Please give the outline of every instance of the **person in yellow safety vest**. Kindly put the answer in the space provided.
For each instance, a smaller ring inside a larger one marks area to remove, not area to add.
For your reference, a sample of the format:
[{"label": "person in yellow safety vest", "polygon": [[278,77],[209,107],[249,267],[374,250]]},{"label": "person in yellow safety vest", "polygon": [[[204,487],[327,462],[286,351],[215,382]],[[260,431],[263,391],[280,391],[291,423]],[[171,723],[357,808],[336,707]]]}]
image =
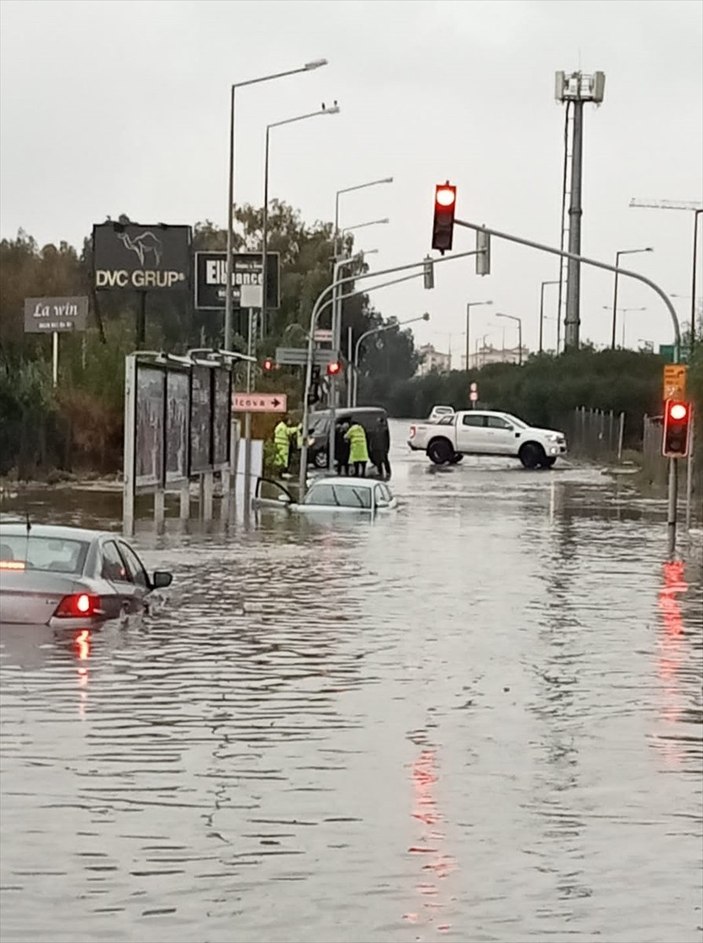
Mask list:
[{"label": "person in yellow safety vest", "polygon": [[366,433],[363,427],[354,419],[350,427],[344,437],[350,444],[349,462],[354,468],[355,475],[359,477],[365,477],[366,473],[366,465],[369,459],[367,440]]},{"label": "person in yellow safety vest", "polygon": [[278,474],[282,477],[287,474],[290,454],[290,444],[289,429],[287,417],[282,417],[275,427],[274,432],[274,445],[275,449],[274,462],[274,467]]},{"label": "person in yellow safety vest", "polygon": [[297,459],[299,458],[302,447],[302,425],[300,422],[296,423],[291,417],[288,421],[288,433],[290,446],[289,457],[289,462],[288,471],[293,470],[291,466],[297,469]]}]

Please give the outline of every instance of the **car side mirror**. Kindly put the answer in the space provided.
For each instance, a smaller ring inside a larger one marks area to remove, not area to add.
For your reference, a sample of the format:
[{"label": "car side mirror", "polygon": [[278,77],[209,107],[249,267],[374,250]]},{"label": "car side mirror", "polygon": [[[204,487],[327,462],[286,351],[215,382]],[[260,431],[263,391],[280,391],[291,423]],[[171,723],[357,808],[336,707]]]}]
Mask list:
[{"label": "car side mirror", "polygon": [[152,579],[152,588],[156,589],[165,588],[171,585],[173,578],[172,573],[165,571],[154,571]]}]

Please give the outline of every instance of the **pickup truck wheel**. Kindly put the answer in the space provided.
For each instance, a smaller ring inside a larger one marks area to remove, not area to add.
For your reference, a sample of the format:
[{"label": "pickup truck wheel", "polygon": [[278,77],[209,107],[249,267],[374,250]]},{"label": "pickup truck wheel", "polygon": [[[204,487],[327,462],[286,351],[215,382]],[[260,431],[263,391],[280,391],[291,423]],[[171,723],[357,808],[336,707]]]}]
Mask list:
[{"label": "pickup truck wheel", "polygon": [[450,464],[456,464],[460,463],[463,459],[463,454],[455,452],[450,461]]},{"label": "pickup truck wheel", "polygon": [[445,439],[435,439],[429,443],[427,450],[427,455],[434,464],[441,465],[450,463],[455,453],[449,441]]},{"label": "pickup truck wheel", "polygon": [[556,456],[549,456],[551,457],[546,457],[544,461],[542,462],[542,466],[546,468],[552,468],[556,461]]},{"label": "pickup truck wheel", "polygon": [[547,459],[546,454],[542,446],[536,443],[525,443],[520,449],[518,456],[523,466],[528,469],[533,469],[543,464]]}]

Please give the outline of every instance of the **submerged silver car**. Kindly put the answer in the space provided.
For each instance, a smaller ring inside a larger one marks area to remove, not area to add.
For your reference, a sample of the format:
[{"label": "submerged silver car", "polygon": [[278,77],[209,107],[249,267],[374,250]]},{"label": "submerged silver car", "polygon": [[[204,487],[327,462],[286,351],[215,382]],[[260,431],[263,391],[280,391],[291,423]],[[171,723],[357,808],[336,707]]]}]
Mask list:
[{"label": "submerged silver car", "polygon": [[158,570],[150,577],[135,550],[117,534],[69,527],[24,523],[0,523],[0,624],[27,624],[71,627],[75,624],[83,626],[147,609],[154,591],[171,585],[172,574]]}]

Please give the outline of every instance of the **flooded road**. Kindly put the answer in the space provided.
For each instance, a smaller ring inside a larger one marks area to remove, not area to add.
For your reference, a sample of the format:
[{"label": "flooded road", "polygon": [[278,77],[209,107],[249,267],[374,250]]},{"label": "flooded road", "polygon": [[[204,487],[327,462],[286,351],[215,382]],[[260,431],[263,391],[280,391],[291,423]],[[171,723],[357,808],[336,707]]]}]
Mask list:
[{"label": "flooded road", "polygon": [[[405,452],[402,425],[394,427],[393,486],[403,508],[372,523],[340,517],[300,520],[269,510],[248,527],[154,538],[145,525],[135,538],[150,566],[174,570],[170,607],[143,622],[79,636],[2,627],[0,671],[2,762],[0,935],[3,943],[77,941],[225,943],[251,941],[413,943],[417,941],[598,941],[632,943],[701,941],[703,583],[699,553],[667,565],[662,503],[640,499],[591,468],[530,472],[500,460],[472,461],[433,475],[425,458]],[[59,518],[115,528],[120,506],[114,495],[61,496]],[[48,521],[49,506],[33,503],[33,514]]]}]

